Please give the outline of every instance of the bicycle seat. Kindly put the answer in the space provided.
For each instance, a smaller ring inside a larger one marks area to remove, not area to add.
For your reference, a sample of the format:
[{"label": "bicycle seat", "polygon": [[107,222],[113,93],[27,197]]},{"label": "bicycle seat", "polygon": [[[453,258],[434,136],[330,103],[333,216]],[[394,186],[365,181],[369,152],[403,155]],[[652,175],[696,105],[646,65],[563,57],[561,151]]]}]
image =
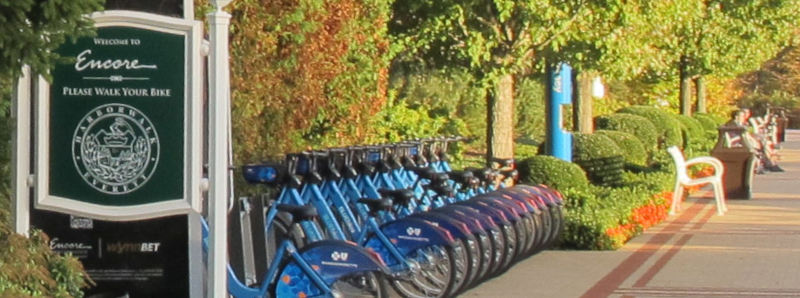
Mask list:
[{"label": "bicycle seat", "polygon": [[365,175],[371,175],[375,172],[375,168],[373,165],[363,162],[362,162],[357,165],[358,172]]},{"label": "bicycle seat", "polygon": [[454,180],[455,182],[463,185],[467,185],[471,184],[471,182],[475,177],[474,173],[470,171],[450,171],[449,174],[450,178]]},{"label": "bicycle seat", "polygon": [[367,205],[371,213],[375,213],[376,211],[380,211],[382,210],[387,211],[391,210],[393,204],[393,200],[388,198],[375,199],[369,198],[361,198],[356,202]]},{"label": "bicycle seat", "polygon": [[504,170],[499,173],[505,177],[510,178],[516,181],[519,175],[519,174],[518,170],[514,169],[510,169],[512,170]]},{"label": "bicycle seat", "polygon": [[311,205],[305,205],[301,206],[289,204],[278,204],[276,207],[279,211],[288,213],[292,215],[292,219],[296,222],[314,219],[318,215],[317,211],[315,207]]},{"label": "bicycle seat", "polygon": [[378,189],[380,194],[385,197],[390,197],[395,205],[401,205],[406,206],[411,200],[415,198],[414,190],[408,189],[400,189],[396,190],[384,189]]},{"label": "bicycle seat", "polygon": [[449,179],[448,173],[441,173],[437,172],[433,169],[428,167],[411,167],[410,170],[414,171],[419,177],[433,181],[444,181]]},{"label": "bicycle seat", "polygon": [[469,170],[473,172],[474,176],[478,178],[479,180],[484,181],[494,180],[495,172],[491,169],[486,168],[482,169],[471,168],[467,170]]},{"label": "bicycle seat", "polygon": [[437,195],[441,196],[445,196],[448,197],[453,196],[454,191],[452,187],[446,184],[438,184],[436,185],[432,185],[427,187],[437,193]]}]

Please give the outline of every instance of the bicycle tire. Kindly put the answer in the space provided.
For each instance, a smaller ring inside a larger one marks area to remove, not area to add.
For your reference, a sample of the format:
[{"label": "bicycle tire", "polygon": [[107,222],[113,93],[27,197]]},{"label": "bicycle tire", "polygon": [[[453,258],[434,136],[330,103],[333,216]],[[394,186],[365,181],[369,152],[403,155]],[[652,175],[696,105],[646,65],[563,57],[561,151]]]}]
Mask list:
[{"label": "bicycle tire", "polygon": [[[403,277],[388,279],[390,285],[402,296],[412,298],[431,298],[448,297],[454,282],[455,276],[455,260],[453,256],[453,246],[432,245],[414,251],[408,254],[406,258],[417,264],[418,268],[412,268],[411,276],[407,278]],[[440,269],[444,266],[444,272]],[[411,291],[416,289],[416,293]]]}]

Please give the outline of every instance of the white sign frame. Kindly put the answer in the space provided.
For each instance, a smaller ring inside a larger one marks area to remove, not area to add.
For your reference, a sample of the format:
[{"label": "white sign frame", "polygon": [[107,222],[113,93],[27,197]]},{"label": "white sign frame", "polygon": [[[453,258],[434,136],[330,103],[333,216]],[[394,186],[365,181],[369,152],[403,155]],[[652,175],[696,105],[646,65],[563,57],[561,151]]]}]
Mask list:
[{"label": "white sign frame", "polygon": [[91,17],[95,22],[95,27],[121,26],[137,28],[185,36],[186,40],[185,46],[184,119],[184,182],[182,198],[160,202],[130,206],[108,206],[88,203],[62,197],[50,195],[49,180],[49,142],[50,84],[41,77],[38,78],[38,88],[35,99],[38,108],[35,116],[37,125],[35,136],[37,147],[35,154],[35,208],[72,214],[103,220],[118,221],[140,220],[196,212],[201,212],[202,190],[203,125],[201,121],[203,101],[202,84],[203,80],[201,47],[203,26],[201,21],[169,17],[150,13],[118,10],[111,10],[93,13]]}]

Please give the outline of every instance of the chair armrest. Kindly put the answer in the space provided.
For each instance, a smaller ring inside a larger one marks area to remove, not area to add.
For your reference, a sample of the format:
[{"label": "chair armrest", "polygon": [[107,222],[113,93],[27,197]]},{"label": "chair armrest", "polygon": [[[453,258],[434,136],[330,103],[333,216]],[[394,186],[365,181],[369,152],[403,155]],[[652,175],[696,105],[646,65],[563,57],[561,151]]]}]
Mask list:
[{"label": "chair armrest", "polygon": [[703,163],[712,165],[715,171],[714,175],[721,175],[724,171],[724,166],[722,162],[718,159],[714,157],[708,156],[704,156],[700,157],[696,157],[686,161],[686,166],[688,167],[694,164],[701,164]]}]

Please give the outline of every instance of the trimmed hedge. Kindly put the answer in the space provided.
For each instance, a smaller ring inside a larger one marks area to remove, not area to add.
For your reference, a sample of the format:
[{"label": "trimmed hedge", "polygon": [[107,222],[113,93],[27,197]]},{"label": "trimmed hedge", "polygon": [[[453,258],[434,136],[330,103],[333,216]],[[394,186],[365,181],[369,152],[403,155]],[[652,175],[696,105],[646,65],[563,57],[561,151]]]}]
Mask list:
[{"label": "trimmed hedge", "polygon": [[657,171],[652,173],[626,174],[626,186],[616,188],[593,186],[583,189],[570,189],[562,192],[565,198],[565,229],[560,239],[560,248],[603,250],[616,249],[620,247],[631,238],[639,234],[649,227],[665,219],[672,194],[667,191],[671,186],[673,173],[666,171]]},{"label": "trimmed hedge", "polygon": [[560,191],[565,191],[569,189],[585,189],[589,184],[586,174],[577,164],[565,161],[555,157],[544,155],[537,155],[519,161],[517,165],[519,170],[521,183],[533,185],[540,184],[546,185]]},{"label": "trimmed hedge", "polygon": [[620,131],[606,130],[596,130],[595,134],[603,135],[614,141],[617,146],[621,149],[627,165],[644,166],[647,164],[647,153],[644,146],[640,140],[630,133]]},{"label": "trimmed hedge", "polygon": [[617,111],[617,113],[624,113],[638,115],[647,118],[656,128],[659,131],[660,137],[658,142],[659,148],[663,149],[674,145],[678,146],[682,146],[685,142],[677,120],[672,117],[674,114],[652,106],[647,106],[637,105],[623,108]]},{"label": "trimmed hedge", "polygon": [[599,185],[613,186],[621,184],[625,159],[622,151],[613,140],[602,134],[587,134],[575,133],[573,136],[573,161],[586,171],[587,176],[592,183]]},{"label": "trimmed hedge", "polygon": [[630,114],[617,113],[615,114],[604,115],[595,117],[594,121],[596,129],[623,131],[634,135],[641,141],[648,153],[652,153],[656,150],[658,141],[658,135],[656,127],[648,119],[641,116]]},{"label": "trimmed hedge", "polygon": [[709,136],[699,121],[689,116],[677,114],[673,115],[680,124],[680,128],[684,136],[684,151],[689,157],[697,154],[706,154],[713,147],[715,139],[709,140]]},{"label": "trimmed hedge", "polygon": [[695,113],[692,117],[698,121],[699,121],[703,128],[708,131],[712,131],[715,133],[717,132],[717,128],[727,121],[724,118],[716,116],[716,115],[700,113]]}]

